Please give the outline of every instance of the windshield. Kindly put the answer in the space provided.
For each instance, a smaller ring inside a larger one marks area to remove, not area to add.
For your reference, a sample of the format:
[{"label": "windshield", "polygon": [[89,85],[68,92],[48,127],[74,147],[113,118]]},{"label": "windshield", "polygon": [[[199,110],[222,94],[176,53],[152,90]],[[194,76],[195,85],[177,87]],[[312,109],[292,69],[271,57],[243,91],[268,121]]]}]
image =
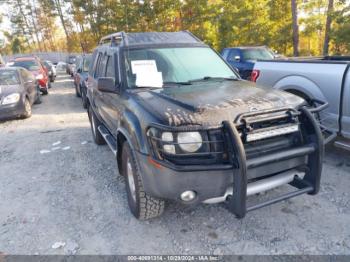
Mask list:
[{"label": "windshield", "polygon": [[89,69],[91,58],[89,57],[87,57],[84,59],[83,70],[85,72],[89,71]]},{"label": "windshield", "polygon": [[0,73],[0,85],[15,85],[20,83],[18,76],[16,71],[12,70],[1,70]]},{"label": "windshield", "polygon": [[209,78],[226,78],[237,79],[236,75],[230,68],[212,49],[205,47],[194,47],[190,48],[166,48],[133,50],[125,51],[128,85],[130,88],[146,86],[154,86],[159,87],[163,86],[163,83],[183,83],[198,79]]},{"label": "windshield", "polygon": [[36,71],[40,69],[40,68],[37,62],[32,60],[27,60],[29,61],[15,61],[12,65],[12,66],[21,67],[25,68],[30,71]]},{"label": "windshield", "polygon": [[274,59],[274,56],[272,52],[265,48],[257,48],[253,49],[246,49],[242,50],[243,56],[243,60],[265,60]]}]

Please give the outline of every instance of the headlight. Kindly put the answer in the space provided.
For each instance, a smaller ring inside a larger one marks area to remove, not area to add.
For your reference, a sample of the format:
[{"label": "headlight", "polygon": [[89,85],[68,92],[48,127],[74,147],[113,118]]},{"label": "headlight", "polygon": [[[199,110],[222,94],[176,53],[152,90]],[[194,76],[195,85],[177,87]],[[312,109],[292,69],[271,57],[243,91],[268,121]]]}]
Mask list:
[{"label": "headlight", "polygon": [[200,133],[198,132],[182,132],[177,134],[177,140],[181,149],[186,152],[193,153],[197,151],[201,148],[202,144],[202,137]]},{"label": "headlight", "polygon": [[43,74],[39,74],[35,77],[37,80],[42,79],[44,78]]},{"label": "headlight", "polygon": [[20,98],[20,94],[16,93],[12,93],[14,94],[6,95],[8,96],[4,97],[2,104],[2,105],[13,104],[18,102]]},{"label": "headlight", "polygon": [[[174,141],[173,136],[174,135],[170,132],[163,132],[161,137],[162,141],[167,142],[172,142]],[[175,154],[176,152],[175,147],[174,145],[166,144],[164,145],[163,146],[163,150],[167,153],[171,154]]]}]

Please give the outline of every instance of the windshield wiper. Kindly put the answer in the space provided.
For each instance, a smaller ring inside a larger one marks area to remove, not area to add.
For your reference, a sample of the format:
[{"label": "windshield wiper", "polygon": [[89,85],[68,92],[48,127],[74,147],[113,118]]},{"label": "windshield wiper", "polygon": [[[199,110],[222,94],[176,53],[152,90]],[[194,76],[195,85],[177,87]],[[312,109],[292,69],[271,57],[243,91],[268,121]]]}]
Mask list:
[{"label": "windshield wiper", "polygon": [[189,81],[183,82],[170,81],[166,81],[168,82],[163,82],[163,85],[190,85],[193,84]]},{"label": "windshield wiper", "polygon": [[216,81],[219,80],[236,81],[238,81],[238,78],[222,77],[217,77],[205,76],[205,77],[197,79],[189,80],[188,82],[192,83],[195,82],[205,81],[216,80]]}]

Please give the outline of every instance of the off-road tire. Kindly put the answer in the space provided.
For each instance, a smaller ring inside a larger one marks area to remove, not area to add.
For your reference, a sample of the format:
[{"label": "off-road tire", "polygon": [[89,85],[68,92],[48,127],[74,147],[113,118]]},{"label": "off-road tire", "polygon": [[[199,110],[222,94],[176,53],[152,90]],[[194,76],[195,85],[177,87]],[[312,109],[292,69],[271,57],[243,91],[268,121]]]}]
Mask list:
[{"label": "off-road tire", "polygon": [[27,98],[25,98],[24,105],[24,111],[22,115],[23,118],[27,118],[31,117],[32,113],[31,105],[29,99]]},{"label": "off-road tire", "polygon": [[92,134],[94,141],[97,145],[102,145],[106,144],[106,143],[103,137],[99,131],[98,128],[99,125],[101,125],[101,122],[98,120],[90,106],[89,105],[88,114],[89,118],[91,127]]},{"label": "off-road tire", "polygon": [[[126,189],[128,202],[131,213],[139,220],[145,220],[157,217],[163,213],[165,205],[165,201],[151,196],[147,194],[144,190],[140,174],[140,171],[137,165],[135,157],[132,150],[127,142],[124,142],[122,150],[122,174],[125,178],[126,182]],[[129,184],[128,168],[127,165],[129,161],[132,169],[132,173],[134,180],[135,188],[136,202],[133,198]]]}]

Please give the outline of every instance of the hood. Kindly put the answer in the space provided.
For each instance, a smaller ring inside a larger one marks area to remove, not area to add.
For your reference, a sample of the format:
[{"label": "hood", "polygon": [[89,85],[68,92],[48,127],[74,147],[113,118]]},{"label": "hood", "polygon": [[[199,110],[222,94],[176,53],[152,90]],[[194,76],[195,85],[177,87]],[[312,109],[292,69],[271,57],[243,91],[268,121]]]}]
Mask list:
[{"label": "hood", "polygon": [[0,85],[0,100],[3,97],[13,93],[19,93],[21,92],[21,88],[20,84],[15,84],[17,85]]},{"label": "hood", "polygon": [[174,126],[195,124],[204,125],[220,125],[223,120],[234,121],[239,114],[248,112],[287,107],[296,108],[305,102],[299,97],[286,92],[273,89],[264,89],[256,87],[255,83],[246,81],[212,81],[203,83],[196,83],[192,85],[151,90],[134,91],[136,96],[136,101],[147,111],[166,125]]}]

